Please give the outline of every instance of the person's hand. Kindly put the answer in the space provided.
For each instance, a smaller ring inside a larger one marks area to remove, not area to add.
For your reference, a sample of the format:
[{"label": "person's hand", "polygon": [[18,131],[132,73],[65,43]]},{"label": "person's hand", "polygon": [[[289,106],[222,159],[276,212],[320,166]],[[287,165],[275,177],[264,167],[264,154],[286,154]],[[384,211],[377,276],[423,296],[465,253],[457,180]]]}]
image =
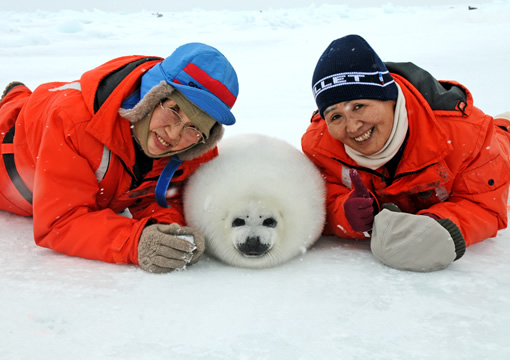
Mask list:
[{"label": "person's hand", "polygon": [[146,271],[156,273],[166,273],[175,270],[182,270],[188,265],[196,263],[202,255],[205,249],[205,243],[204,238],[199,230],[189,227],[182,227],[175,223],[169,225],[161,224],[153,224],[146,227],[143,231],[141,235],[138,247],[138,259],[140,267]]},{"label": "person's hand", "polygon": [[349,197],[344,204],[345,217],[346,217],[353,230],[360,232],[365,232],[371,230],[374,218],[373,198],[371,198],[368,190],[364,184],[358,172],[354,169],[350,169],[349,174],[353,188],[353,192]]},{"label": "person's hand", "polygon": [[417,215],[393,211],[383,206],[383,210],[375,216],[371,241],[371,250],[374,256],[386,265],[398,269],[424,272],[440,270],[445,268],[464,254],[466,246],[463,236],[459,228],[450,220],[445,218],[436,220],[428,213]]}]

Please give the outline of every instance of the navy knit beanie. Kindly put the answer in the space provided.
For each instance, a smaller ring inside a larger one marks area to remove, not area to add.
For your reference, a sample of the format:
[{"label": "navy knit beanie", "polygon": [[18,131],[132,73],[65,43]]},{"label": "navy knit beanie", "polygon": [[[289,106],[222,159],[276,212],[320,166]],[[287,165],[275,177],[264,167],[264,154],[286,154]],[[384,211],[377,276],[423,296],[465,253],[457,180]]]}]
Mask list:
[{"label": "navy knit beanie", "polygon": [[391,100],[397,98],[398,92],[395,82],[384,64],[369,44],[359,35],[348,35],[332,42],[320,57],[314,72],[312,82],[312,88],[317,106],[322,117],[325,109],[330,106],[341,102],[359,99]]}]

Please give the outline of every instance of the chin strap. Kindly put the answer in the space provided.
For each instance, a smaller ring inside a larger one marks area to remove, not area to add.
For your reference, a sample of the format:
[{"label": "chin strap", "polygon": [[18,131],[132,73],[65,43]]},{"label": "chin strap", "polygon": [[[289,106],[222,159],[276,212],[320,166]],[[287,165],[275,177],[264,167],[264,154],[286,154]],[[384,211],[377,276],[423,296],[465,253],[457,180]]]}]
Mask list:
[{"label": "chin strap", "polygon": [[178,169],[182,162],[177,156],[172,156],[172,157],[167,164],[163,170],[160,176],[156,185],[155,191],[156,203],[162,207],[168,208],[171,206],[167,202],[166,197],[166,193],[172,178],[176,170]]}]

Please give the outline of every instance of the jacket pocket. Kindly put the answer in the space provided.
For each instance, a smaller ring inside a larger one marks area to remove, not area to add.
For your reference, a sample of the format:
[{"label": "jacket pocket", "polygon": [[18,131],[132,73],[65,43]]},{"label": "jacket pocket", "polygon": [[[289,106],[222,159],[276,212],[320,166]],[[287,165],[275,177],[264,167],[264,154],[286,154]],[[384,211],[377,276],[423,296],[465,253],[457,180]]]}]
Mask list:
[{"label": "jacket pocket", "polygon": [[498,156],[481,166],[463,173],[462,176],[463,181],[468,193],[474,194],[479,193],[485,193],[493,191],[499,188],[499,187],[507,185],[510,180],[510,166],[508,159],[504,159],[502,156]]}]

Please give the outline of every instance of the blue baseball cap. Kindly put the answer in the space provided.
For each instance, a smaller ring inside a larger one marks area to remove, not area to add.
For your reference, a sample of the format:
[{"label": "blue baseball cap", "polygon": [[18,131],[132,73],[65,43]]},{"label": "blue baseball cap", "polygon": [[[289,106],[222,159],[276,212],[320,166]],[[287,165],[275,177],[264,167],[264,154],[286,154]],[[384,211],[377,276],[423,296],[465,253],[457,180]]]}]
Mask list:
[{"label": "blue baseball cap", "polygon": [[178,90],[192,102],[219,122],[225,125],[233,125],[236,120],[231,110],[238,96],[239,88],[237,75],[233,67],[223,54],[213,47],[200,43],[189,43],[179,47],[167,58],[153,67],[144,74],[141,81],[140,98],[144,97],[147,92],[164,80]]}]

